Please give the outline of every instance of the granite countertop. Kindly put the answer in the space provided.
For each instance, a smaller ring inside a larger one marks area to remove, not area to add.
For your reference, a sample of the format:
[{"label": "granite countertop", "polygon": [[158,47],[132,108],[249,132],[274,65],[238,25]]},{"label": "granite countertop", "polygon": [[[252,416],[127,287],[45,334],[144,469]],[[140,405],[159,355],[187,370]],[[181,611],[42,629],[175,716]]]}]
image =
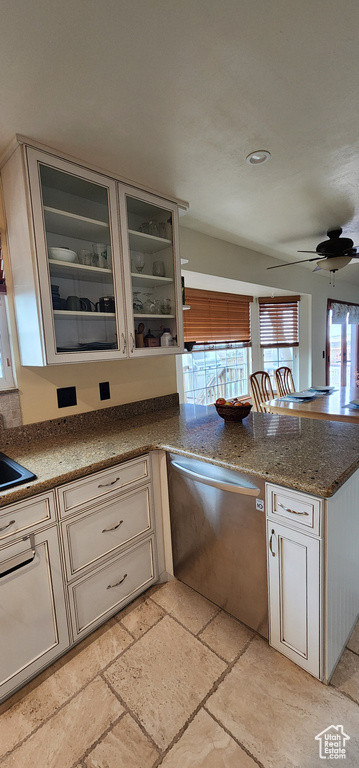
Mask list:
[{"label": "granite countertop", "polygon": [[213,407],[187,406],[166,407],[161,410],[118,420],[102,410],[84,415],[76,422],[76,416],[63,420],[63,429],[59,420],[51,427],[52,422],[4,431],[2,437],[1,450],[37,475],[37,480],[0,493],[0,506],[20,500],[156,449],[161,449],[202,459],[208,462],[258,475],[268,481],[323,497],[331,497],[359,466],[359,430],[357,425],[320,420],[305,419],[271,414],[252,413],[241,423],[224,423]]},{"label": "granite countertop", "polygon": [[160,449],[195,457],[211,463],[257,475],[271,482],[323,497],[330,497],[359,466],[359,431],[357,425],[316,419],[302,419],[272,414],[252,413],[241,423],[224,423],[213,407],[187,406],[166,407],[162,410],[120,419],[110,418],[112,409],[98,411],[75,418],[3,431],[1,448],[6,454],[36,474],[38,479],[0,493],[0,506],[21,500],[155,449]]}]

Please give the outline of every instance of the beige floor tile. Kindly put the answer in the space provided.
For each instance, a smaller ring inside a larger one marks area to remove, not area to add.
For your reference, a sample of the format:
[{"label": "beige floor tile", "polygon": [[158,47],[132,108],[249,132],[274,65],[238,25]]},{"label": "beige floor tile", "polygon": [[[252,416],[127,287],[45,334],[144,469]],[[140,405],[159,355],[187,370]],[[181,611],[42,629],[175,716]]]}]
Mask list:
[{"label": "beige floor tile", "polygon": [[356,625],[350,638],[347,644],[347,647],[354,652],[358,654],[359,654],[359,621],[357,621]]},{"label": "beige floor tile", "polygon": [[159,747],[165,749],[209,691],[227,665],[170,617],[166,616],[144,635],[130,648],[106,671],[105,676],[136,716]]},{"label": "beige floor tile", "polygon": [[202,632],[199,633],[199,637],[205,641],[213,650],[229,662],[233,660],[253,636],[253,632],[242,625],[229,615],[221,611]]},{"label": "beige floor tile", "polygon": [[159,605],[176,618],[193,633],[197,633],[219,612],[219,608],[178,580],[172,580],[164,585],[152,595],[152,599]]},{"label": "beige floor tile", "polygon": [[87,768],[152,768],[157,759],[159,754],[157,750],[146,737],[131,716],[127,714],[121,720],[104,738],[95,748],[84,761]]},{"label": "beige floor tile", "polygon": [[319,764],[319,749],[315,736],[331,725],[342,724],[350,739],[347,746],[346,768],[357,768],[359,760],[358,706],[331,687],[325,686],[268,646],[266,642],[255,638],[213,695],[209,698],[206,707],[240,742],[252,754],[268,768],[317,768]]},{"label": "beige floor tile", "polygon": [[157,621],[164,616],[164,611],[156,603],[149,599],[141,602],[130,612],[122,618],[118,615],[117,617],[129,632],[137,639],[145,632],[157,623]]},{"label": "beige floor tile", "polygon": [[116,719],[124,711],[117,699],[101,679],[97,679],[91,683],[19,747],[12,752],[1,764],[1,768],[70,768]]},{"label": "beige floor tile", "polygon": [[[348,695],[359,704],[359,656],[349,650],[345,650],[333,675],[331,680],[331,684],[340,691]],[[359,710],[358,712],[358,720],[359,718]]]},{"label": "beige floor tile", "polygon": [[161,768],[257,768],[257,765],[231,737],[204,710],[200,710],[181,738],[169,752],[161,764]]},{"label": "beige floor tile", "polygon": [[9,709],[0,716],[0,755],[4,754],[15,746],[27,736],[46,719],[52,715],[59,707],[94,677],[121,652],[131,644],[133,640],[126,630],[116,621],[112,620],[91,636],[92,643],[87,642],[76,648],[54,665],[55,671]]}]

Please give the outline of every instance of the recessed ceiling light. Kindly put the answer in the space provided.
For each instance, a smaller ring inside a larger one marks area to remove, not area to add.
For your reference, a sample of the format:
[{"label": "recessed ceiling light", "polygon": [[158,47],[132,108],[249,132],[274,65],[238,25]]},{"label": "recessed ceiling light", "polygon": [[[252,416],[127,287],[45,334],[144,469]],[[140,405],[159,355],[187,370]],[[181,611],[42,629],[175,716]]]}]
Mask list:
[{"label": "recessed ceiling light", "polygon": [[271,156],[271,152],[264,150],[258,150],[249,154],[246,158],[247,163],[248,163],[252,165],[257,165],[262,164],[269,160]]}]

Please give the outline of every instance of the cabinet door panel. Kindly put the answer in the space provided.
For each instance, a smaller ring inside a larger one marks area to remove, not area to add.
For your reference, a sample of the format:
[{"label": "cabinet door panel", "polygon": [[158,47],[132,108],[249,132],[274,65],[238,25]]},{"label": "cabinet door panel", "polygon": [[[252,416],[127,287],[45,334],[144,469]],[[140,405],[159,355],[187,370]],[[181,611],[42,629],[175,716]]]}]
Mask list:
[{"label": "cabinet door panel", "polygon": [[274,525],[268,520],[268,541],[269,605],[270,627],[270,644],[316,677],[320,678],[321,648],[320,617],[321,595],[321,541],[283,526]]},{"label": "cabinet door panel", "polygon": [[[127,321],[129,333],[129,356],[149,356],[161,354],[171,354],[183,351],[182,297],[178,234],[178,213],[176,204],[120,184],[120,203],[122,242],[126,290],[126,294],[129,298],[127,305]],[[165,331],[167,336],[160,339]]]},{"label": "cabinet door panel", "polygon": [[115,181],[109,178],[28,147],[27,154],[38,266],[47,363],[55,363],[117,358],[125,355],[124,304]]},{"label": "cabinet door panel", "polygon": [[[2,575],[0,579],[0,627],[1,649],[0,659],[1,699],[47,664],[67,648],[69,643],[56,527],[34,536],[34,557],[29,537],[9,545],[0,550],[0,559]],[[25,561],[22,566],[18,561]]]}]

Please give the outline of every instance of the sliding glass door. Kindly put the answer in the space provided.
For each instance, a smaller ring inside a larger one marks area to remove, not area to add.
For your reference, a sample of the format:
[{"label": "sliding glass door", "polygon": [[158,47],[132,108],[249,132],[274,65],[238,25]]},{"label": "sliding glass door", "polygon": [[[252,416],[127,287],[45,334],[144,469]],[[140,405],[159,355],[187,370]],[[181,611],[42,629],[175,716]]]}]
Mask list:
[{"label": "sliding glass door", "polygon": [[359,326],[358,322],[359,306],[342,302],[333,302],[329,300],[327,318],[327,383],[331,386],[359,386]]}]

